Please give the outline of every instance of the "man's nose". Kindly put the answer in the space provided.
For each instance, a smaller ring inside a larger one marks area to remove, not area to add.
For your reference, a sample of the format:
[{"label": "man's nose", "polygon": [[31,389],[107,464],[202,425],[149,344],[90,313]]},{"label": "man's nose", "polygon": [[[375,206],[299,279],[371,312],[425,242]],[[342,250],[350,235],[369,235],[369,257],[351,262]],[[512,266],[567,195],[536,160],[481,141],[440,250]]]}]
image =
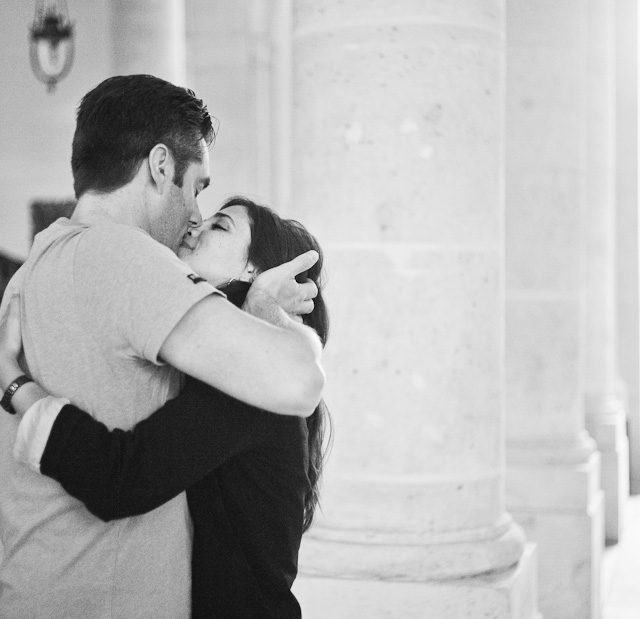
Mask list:
[{"label": "man's nose", "polygon": [[198,238],[201,232],[201,224],[195,224],[191,221],[187,234],[190,238]]}]

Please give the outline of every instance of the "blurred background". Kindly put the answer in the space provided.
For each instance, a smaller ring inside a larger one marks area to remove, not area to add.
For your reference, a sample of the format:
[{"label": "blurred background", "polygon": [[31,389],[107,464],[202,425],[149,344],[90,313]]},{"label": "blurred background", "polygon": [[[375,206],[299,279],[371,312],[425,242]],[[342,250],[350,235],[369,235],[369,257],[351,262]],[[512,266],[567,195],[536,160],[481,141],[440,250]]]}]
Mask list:
[{"label": "blurred background", "polygon": [[638,17],[636,0],[91,0],[3,0],[0,10],[0,292],[27,255],[34,234],[74,208],[70,159],[76,107],[85,93],[111,74],[150,73],[193,89],[219,121],[218,135],[211,153],[212,186],[198,199],[205,218],[231,194],[244,193],[307,225],[325,249],[332,332],[325,357],[328,380],[326,399],[334,418],[334,444],[323,487],[322,513],[303,541],[296,591],[307,619],[375,618],[623,619],[640,616],[640,598],[634,584],[640,551],[640,482],[638,200]]}]

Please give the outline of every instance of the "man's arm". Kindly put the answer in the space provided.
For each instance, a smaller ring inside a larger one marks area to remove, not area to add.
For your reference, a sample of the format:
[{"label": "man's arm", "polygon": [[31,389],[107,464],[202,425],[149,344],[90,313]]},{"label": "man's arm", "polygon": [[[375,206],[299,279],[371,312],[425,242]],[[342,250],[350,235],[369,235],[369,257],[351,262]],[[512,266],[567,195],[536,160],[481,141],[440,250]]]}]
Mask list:
[{"label": "man's arm", "polygon": [[322,348],[319,339],[313,330],[293,320],[281,306],[281,301],[277,298],[283,288],[298,292],[300,304],[312,304],[312,300],[302,298],[309,293],[306,284],[297,284],[294,276],[308,269],[317,259],[316,252],[309,252],[268,272],[272,282],[279,281],[278,285],[269,283],[249,293],[245,307],[253,312],[253,316],[238,309],[221,297],[208,296],[192,307],[178,323],[163,343],[159,353],[162,359],[182,371],[242,401],[269,411],[288,415],[309,416],[319,402],[324,384],[324,374],[320,362]]},{"label": "man's arm", "polygon": [[[100,335],[100,340],[107,350],[116,350],[157,363],[160,359],[216,388],[252,405],[277,413],[301,415],[310,415],[320,398],[324,377],[319,361],[321,347],[313,332],[291,319],[278,326],[267,324],[261,320],[247,315],[227,301],[168,250],[140,230],[116,225],[92,226],[83,233],[76,250],[73,274],[76,302],[86,324],[85,328]],[[294,279],[317,261],[317,252],[308,252],[260,275],[256,282],[270,272],[272,278],[289,284],[301,296],[308,296],[307,305],[313,305],[307,284],[298,284]],[[280,302],[279,290],[288,286],[268,286],[273,301]]]}]

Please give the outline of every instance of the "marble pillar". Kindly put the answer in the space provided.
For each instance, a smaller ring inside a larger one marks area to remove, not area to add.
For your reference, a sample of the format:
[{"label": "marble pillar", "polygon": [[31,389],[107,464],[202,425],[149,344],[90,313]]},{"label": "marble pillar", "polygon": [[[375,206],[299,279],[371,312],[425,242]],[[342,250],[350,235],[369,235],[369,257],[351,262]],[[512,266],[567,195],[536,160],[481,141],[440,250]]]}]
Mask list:
[{"label": "marble pillar", "polygon": [[586,240],[586,357],[585,365],[586,401],[586,428],[595,440],[602,459],[602,486],[605,497],[605,537],[608,544],[619,541],[622,528],[624,507],[629,495],[629,452],[626,431],[626,413],[620,391],[617,355],[615,264],[615,128],[614,37],[614,6],[612,0],[589,0],[588,5],[587,86],[588,115],[587,122],[587,171],[585,228]]},{"label": "marble pillar", "polygon": [[111,0],[111,19],[113,75],[147,73],[180,85],[185,85],[186,77],[185,0]]},{"label": "marble pillar", "polygon": [[283,212],[290,197],[290,127],[291,121],[290,98],[291,72],[290,68],[291,0],[229,0],[214,2],[207,0],[189,0],[186,7],[186,19],[189,85],[206,101],[210,111],[219,121],[216,142],[211,154],[212,185],[199,198],[200,207],[207,213],[214,212],[227,197],[240,193],[248,195]]},{"label": "marble pillar", "polygon": [[626,392],[623,399],[627,413],[628,438],[630,445],[630,489],[633,494],[640,494],[640,316],[639,268],[638,173],[638,8],[636,0],[617,0],[615,4],[616,14],[615,38],[616,44],[616,259],[616,280],[618,352],[619,370]]},{"label": "marble pillar", "polygon": [[492,0],[449,2],[302,0],[293,3],[293,113],[292,214],[310,226],[326,250],[332,332],[324,359],[329,379],[325,398],[334,418],[334,443],[322,492],[322,509],[301,547],[299,576],[294,586],[306,618],[403,617],[530,619],[537,617],[535,550],[504,508],[504,262],[503,241],[504,3]]},{"label": "marble pillar", "polygon": [[586,306],[585,242],[587,133],[587,4],[579,0],[513,0],[507,3],[506,242],[506,328],[507,508],[539,548],[539,606],[545,619],[597,619],[600,615],[599,581],[604,532],[603,496],[600,481],[600,454],[585,428],[585,360]]}]

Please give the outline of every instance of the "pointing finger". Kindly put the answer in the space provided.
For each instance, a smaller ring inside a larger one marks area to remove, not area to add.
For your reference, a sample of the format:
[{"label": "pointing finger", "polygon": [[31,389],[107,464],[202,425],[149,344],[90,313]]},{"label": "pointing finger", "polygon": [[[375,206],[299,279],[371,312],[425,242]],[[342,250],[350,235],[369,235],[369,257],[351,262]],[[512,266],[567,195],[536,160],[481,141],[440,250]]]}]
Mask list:
[{"label": "pointing finger", "polygon": [[307,270],[315,264],[319,258],[318,252],[314,250],[309,250],[283,265],[282,266],[290,276],[296,277],[294,276]]}]

